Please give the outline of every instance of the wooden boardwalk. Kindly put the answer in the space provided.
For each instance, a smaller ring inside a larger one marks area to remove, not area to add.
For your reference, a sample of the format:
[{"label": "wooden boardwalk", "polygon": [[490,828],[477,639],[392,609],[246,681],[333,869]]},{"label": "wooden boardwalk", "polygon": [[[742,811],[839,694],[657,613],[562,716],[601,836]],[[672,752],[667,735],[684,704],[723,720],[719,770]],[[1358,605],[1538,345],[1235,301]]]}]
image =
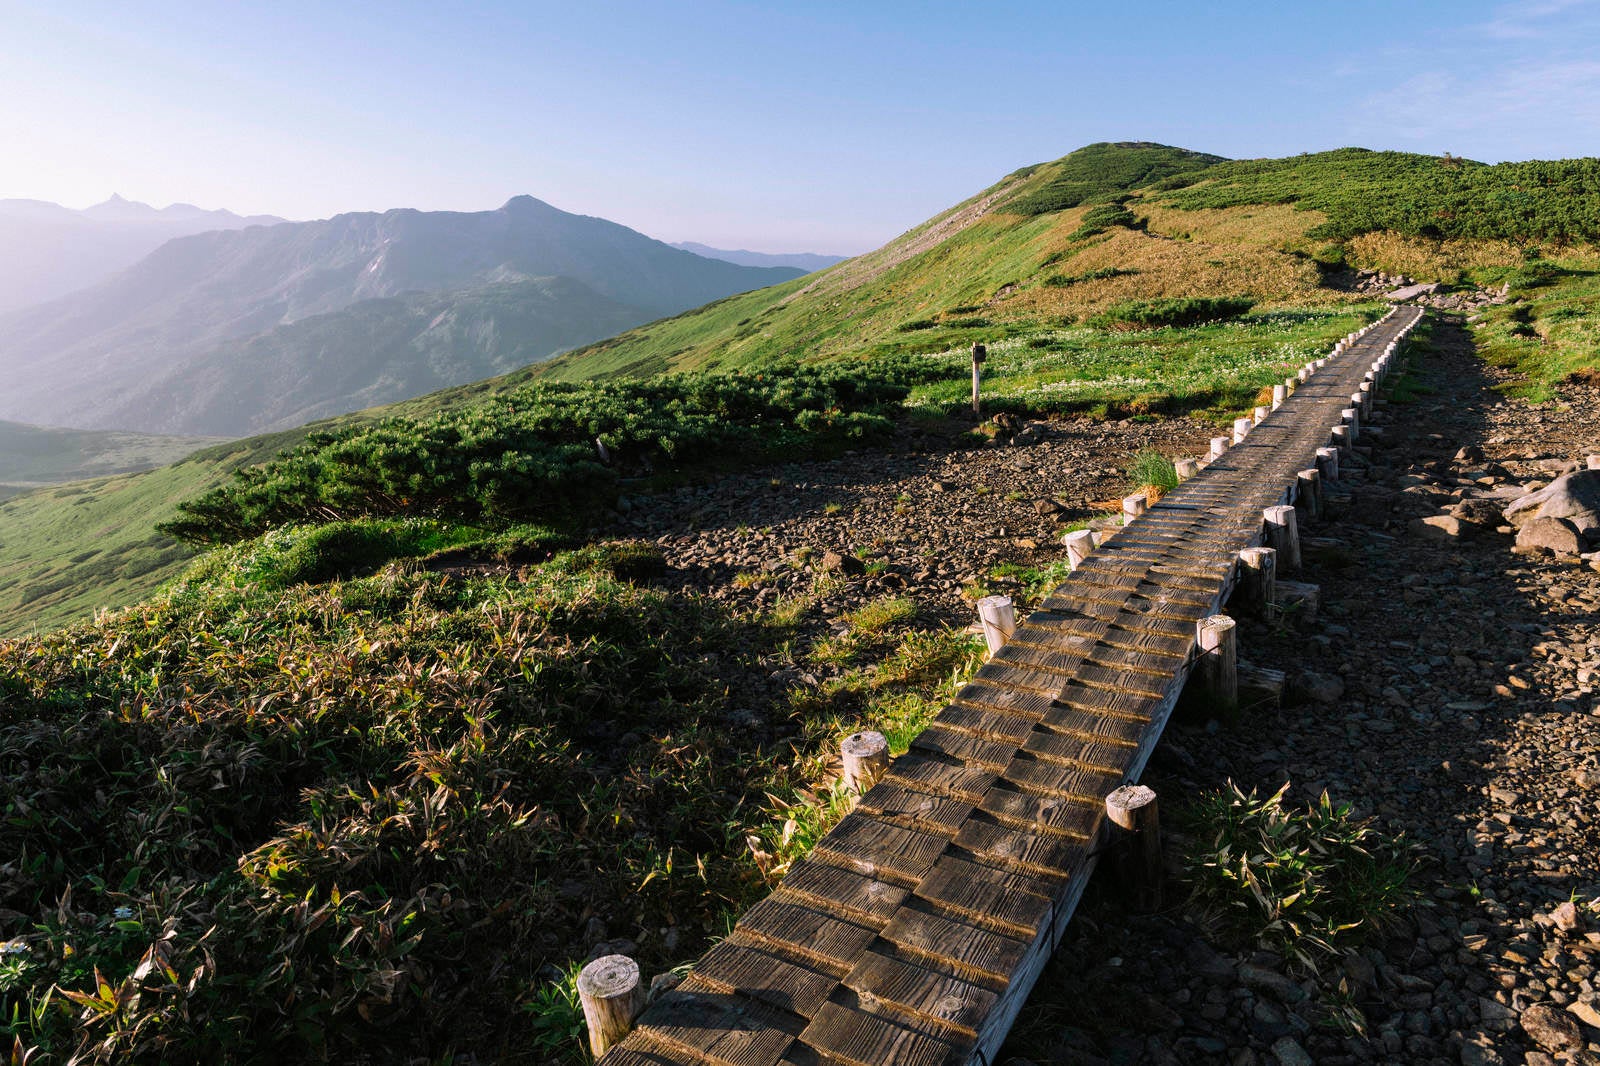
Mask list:
[{"label": "wooden boardwalk", "polygon": [[1297,472],[1309,467],[1386,345],[1409,332],[1423,312],[1407,306],[1373,326],[1318,371],[1236,445],[1096,550],[1016,631],[846,817],[698,963],[692,974],[648,1009],[627,1039],[604,1056],[602,1066],[780,1066],[831,1064],[929,1066],[992,1062],[1041,969],[1058,942],[1093,869],[1107,794],[1142,773],[1194,661],[1197,622],[1220,611],[1232,583],[1238,552],[1261,542],[1264,508],[1292,500]]}]

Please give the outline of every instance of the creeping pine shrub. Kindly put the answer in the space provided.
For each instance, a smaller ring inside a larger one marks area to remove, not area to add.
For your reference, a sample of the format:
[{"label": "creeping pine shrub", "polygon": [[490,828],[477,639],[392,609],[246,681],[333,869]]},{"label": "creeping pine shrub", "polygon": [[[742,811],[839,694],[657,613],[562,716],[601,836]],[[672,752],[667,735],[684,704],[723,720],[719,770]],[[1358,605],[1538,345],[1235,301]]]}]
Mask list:
[{"label": "creeping pine shrub", "polygon": [[1139,224],[1137,218],[1127,208],[1120,204],[1106,204],[1092,208],[1085,213],[1078,228],[1069,236],[1069,240],[1077,240],[1096,235],[1113,226],[1137,228]]},{"label": "creeping pine shrub", "polygon": [[1090,319],[1089,324],[1098,328],[1122,331],[1179,326],[1238,317],[1255,305],[1250,298],[1228,297],[1192,297],[1146,301],[1133,301],[1117,304]]},{"label": "creeping pine shrub", "polygon": [[891,424],[882,412],[905,398],[906,388],[853,376],[847,368],[790,368],[766,373],[680,375],[643,382],[535,383],[475,405],[422,419],[398,418],[311,436],[298,448],[265,465],[238,470],[232,482],[179,506],[180,516],[161,531],[196,544],[228,544],[285,524],[410,516],[492,527],[578,515],[611,501],[617,476],[712,462],[732,454],[754,458],[818,454],[887,432]]},{"label": "creeping pine shrub", "polygon": [[1227,788],[1204,795],[1187,814],[1187,827],[1194,844],[1185,862],[1185,875],[1191,890],[1191,903],[1207,918],[1242,941],[1279,952],[1315,972],[1319,962],[1346,953],[1368,934],[1385,930],[1400,909],[1418,898],[1408,879],[1416,865],[1413,850],[1398,839],[1383,837],[1367,819],[1356,817],[1348,804],[1334,804],[1325,791],[1317,802],[1298,809],[1284,803],[1287,784],[1268,797],[1243,792],[1230,782]]}]

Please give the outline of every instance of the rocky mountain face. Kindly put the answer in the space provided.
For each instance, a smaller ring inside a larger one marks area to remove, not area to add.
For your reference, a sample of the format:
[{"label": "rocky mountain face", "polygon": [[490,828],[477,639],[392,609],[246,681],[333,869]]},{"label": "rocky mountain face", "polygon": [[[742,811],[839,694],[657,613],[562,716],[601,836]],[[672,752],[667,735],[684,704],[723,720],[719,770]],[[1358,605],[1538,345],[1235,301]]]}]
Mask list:
[{"label": "rocky mountain face", "polygon": [[106,201],[78,211],[45,201],[18,199],[0,200],[0,296],[0,314],[67,295],[100,282],[130,266],[172,238],[213,230],[228,230],[282,222],[274,216],[241,216],[227,210],[206,210],[187,204],[174,204],[162,209],[115,196]]},{"label": "rocky mountain face", "polygon": [[[506,357],[531,362],[639,323],[798,276],[799,270],[744,267],[683,252],[604,219],[569,214],[526,195],[493,211],[352,213],[318,221],[204,233],[169,241],[127,270],[87,290],[0,317],[0,368],[11,385],[0,398],[0,417],[79,427],[243,434],[279,425],[283,413],[314,408],[332,413],[409,395],[401,380],[426,379],[419,391],[474,379]],[[457,332],[447,346],[431,348],[434,367],[455,366],[445,377],[399,371],[397,348],[375,357],[369,332],[372,321],[406,322],[438,341],[442,323],[415,321],[421,303],[363,310],[353,317],[294,332],[284,328],[376,301],[420,293],[467,293],[482,289],[473,312],[478,328]],[[372,367],[374,359],[397,372],[388,382],[362,379],[356,367]],[[520,291],[534,302],[520,310],[506,298]],[[569,310],[557,310],[553,293],[579,301]],[[582,322],[570,312],[582,307],[590,313]],[[231,378],[229,368],[250,373]]]},{"label": "rocky mountain face", "polygon": [[699,255],[747,266],[774,267],[792,267],[808,273],[824,269],[844,260],[845,256],[811,253],[761,253],[742,249],[734,250],[716,248],[696,242],[674,242],[672,246]]}]

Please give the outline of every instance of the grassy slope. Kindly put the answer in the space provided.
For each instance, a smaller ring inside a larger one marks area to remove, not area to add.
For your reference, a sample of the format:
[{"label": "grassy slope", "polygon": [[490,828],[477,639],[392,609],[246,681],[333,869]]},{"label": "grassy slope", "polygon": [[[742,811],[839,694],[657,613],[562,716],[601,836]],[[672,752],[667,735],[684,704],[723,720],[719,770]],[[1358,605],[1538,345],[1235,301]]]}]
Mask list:
[{"label": "grassy slope", "polygon": [[0,420],[0,487],[18,488],[149,469],[178,461],[196,450],[218,442],[216,438],[164,436],[112,431],[91,431],[33,426]]},{"label": "grassy slope", "polygon": [[0,635],[43,630],[91,615],[97,608],[126,605],[145,596],[178,573],[194,551],[154,532],[154,525],[173,516],[176,505],[220,483],[238,466],[259,462],[298,442],[309,428],[213,446],[171,465],[145,472],[108,477],[37,489],[0,502]]}]

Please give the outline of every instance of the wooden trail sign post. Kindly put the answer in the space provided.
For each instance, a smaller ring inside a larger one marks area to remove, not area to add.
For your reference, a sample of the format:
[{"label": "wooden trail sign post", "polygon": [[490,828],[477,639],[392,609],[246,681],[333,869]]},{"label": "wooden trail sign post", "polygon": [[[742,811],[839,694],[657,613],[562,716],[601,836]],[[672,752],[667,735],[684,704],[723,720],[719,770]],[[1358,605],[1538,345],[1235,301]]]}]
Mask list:
[{"label": "wooden trail sign post", "polygon": [[972,370],[972,410],[975,421],[982,422],[980,395],[981,375],[981,368],[986,359],[986,347],[981,343],[974,343],[971,348]]}]

